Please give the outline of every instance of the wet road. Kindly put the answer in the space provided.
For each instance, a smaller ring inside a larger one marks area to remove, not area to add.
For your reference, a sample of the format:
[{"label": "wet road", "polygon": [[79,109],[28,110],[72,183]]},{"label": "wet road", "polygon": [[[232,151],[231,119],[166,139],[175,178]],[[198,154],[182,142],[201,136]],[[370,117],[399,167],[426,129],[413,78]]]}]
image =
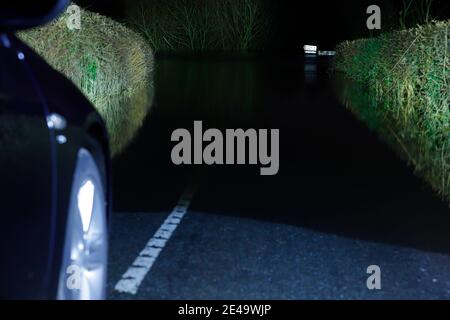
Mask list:
[{"label": "wet road", "polygon": [[[115,209],[111,238],[108,294],[111,299],[403,299],[450,299],[450,213],[447,205],[434,196],[427,186],[372,133],[341,105],[326,72],[327,62],[297,59],[273,60],[231,60],[207,59],[203,61],[174,59],[158,61],[156,79],[156,98],[154,107],[133,143],[114,162]],[[175,167],[170,160],[170,135],[175,128],[192,128],[194,120],[202,120],[206,128],[280,128],[280,170],[277,176],[259,176],[259,166],[195,167]],[[189,207],[140,284],[136,294],[121,293],[113,289],[175,207],[185,187],[195,181],[198,186]],[[381,267],[381,290],[368,290],[366,269],[370,264]]]}]

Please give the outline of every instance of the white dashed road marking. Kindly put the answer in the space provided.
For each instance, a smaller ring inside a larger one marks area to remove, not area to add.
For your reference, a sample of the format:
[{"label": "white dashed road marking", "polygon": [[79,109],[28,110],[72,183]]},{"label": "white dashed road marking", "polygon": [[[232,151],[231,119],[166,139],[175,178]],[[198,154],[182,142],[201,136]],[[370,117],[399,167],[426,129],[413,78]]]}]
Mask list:
[{"label": "white dashed road marking", "polygon": [[183,193],[176,206],[150,240],[149,240],[144,248],[115,286],[115,290],[122,293],[136,294],[140,285],[160,254],[168,241],[181,222],[187,211],[195,191],[195,186],[189,186]]}]

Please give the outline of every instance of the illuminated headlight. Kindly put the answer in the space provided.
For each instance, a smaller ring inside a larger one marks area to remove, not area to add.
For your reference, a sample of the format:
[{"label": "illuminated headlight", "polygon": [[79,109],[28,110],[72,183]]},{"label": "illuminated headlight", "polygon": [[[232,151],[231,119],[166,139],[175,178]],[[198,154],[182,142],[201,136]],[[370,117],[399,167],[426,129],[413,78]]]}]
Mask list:
[{"label": "illuminated headlight", "polygon": [[92,181],[88,180],[81,186],[78,192],[77,198],[78,204],[78,208],[82,223],[83,231],[88,232],[90,223],[92,217],[94,200],[95,187]]}]

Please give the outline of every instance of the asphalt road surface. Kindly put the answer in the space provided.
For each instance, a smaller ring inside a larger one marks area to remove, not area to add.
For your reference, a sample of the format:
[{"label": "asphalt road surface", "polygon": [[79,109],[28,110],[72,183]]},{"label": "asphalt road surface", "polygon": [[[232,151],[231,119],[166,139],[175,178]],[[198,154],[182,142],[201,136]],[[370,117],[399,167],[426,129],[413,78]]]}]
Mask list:
[{"label": "asphalt road surface", "polygon": [[[450,209],[391,150],[341,105],[326,71],[327,62],[304,61],[300,59],[241,61],[212,59],[205,61],[167,59],[158,61],[156,80],[156,99],[154,107],[133,143],[114,161],[114,212],[111,236],[108,293],[109,299],[450,299]],[[176,167],[170,163],[170,133],[176,128],[192,128],[192,120],[203,120],[205,126],[223,128],[280,128],[280,170],[278,176],[259,176],[259,166],[197,167]],[[182,202],[183,214],[176,218],[174,226],[164,237],[169,239],[153,246],[159,254],[141,254],[147,243],[153,243],[169,215],[173,215],[185,188],[193,184],[198,185],[191,201]],[[135,294],[116,290],[121,280],[130,280],[126,273],[130,268],[146,270]],[[381,290],[368,290],[366,283],[368,277],[367,268],[372,265],[380,266],[381,273]],[[139,256],[147,259],[137,263]]]}]

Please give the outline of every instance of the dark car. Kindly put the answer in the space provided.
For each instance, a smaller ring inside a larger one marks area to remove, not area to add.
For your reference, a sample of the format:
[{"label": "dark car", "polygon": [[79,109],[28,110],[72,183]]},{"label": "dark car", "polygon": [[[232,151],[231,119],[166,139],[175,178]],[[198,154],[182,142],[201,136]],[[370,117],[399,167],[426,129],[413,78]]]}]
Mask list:
[{"label": "dark car", "polygon": [[5,1],[0,2],[0,232],[0,299],[103,299],[105,291],[108,237],[107,236],[110,206],[110,189],[108,140],[104,123],[91,104],[69,80],[53,69],[41,58],[15,36],[13,32],[47,23],[55,18],[67,8],[68,1],[44,1],[31,2]]}]

